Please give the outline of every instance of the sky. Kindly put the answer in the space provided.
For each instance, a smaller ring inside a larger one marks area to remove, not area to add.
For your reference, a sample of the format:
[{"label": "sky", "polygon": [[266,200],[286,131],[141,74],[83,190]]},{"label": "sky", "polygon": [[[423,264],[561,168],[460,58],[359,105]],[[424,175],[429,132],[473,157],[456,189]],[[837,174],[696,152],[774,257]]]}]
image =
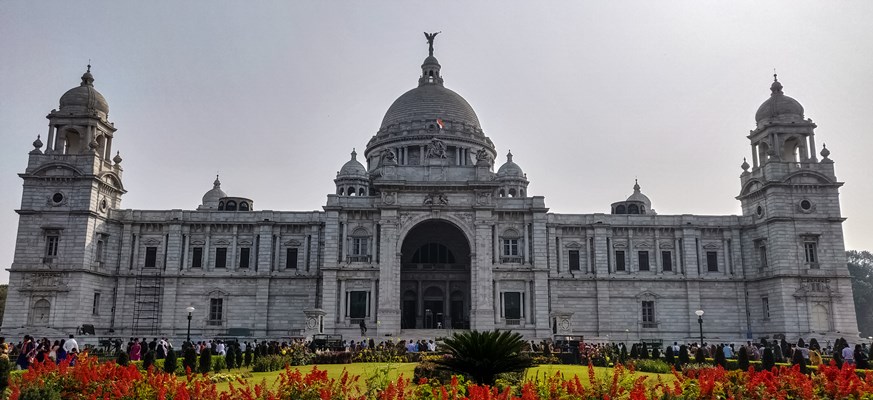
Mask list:
[{"label": "sky", "polygon": [[608,213],[610,204],[630,196],[635,177],[659,214],[739,215],[740,165],[751,152],[747,137],[759,105],[769,97],[774,67],[787,95],[797,99],[817,125],[816,144],[826,143],[840,180],[846,249],[873,250],[873,185],[868,174],[873,168],[871,122],[873,102],[873,1],[858,1],[522,1],[237,1],[5,1],[0,2],[0,240],[0,282],[7,282],[14,251],[22,184],[17,174],[24,171],[33,140],[47,131],[46,115],[65,91],[77,85],[90,59],[96,87],[110,103],[110,118],[118,129],[112,146],[123,156],[124,209],[195,209],[218,173],[227,194],[252,198],[256,209],[319,211],[335,188],[333,180],[354,147],[361,154],[393,100],[416,85],[428,47],[422,32],[442,31],[434,45],[446,86],[464,96],[476,112],[487,135],[495,142],[502,164],[509,149],[530,180],[529,194],[544,196],[551,213]]}]

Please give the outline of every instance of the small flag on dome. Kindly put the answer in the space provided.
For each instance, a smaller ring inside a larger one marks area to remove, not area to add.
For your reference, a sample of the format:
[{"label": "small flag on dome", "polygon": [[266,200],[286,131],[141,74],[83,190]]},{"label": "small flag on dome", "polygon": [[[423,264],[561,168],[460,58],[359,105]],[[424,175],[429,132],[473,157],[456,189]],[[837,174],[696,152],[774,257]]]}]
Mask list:
[{"label": "small flag on dome", "polygon": [[444,127],[444,123],[443,120],[438,118],[436,121],[441,131]]}]

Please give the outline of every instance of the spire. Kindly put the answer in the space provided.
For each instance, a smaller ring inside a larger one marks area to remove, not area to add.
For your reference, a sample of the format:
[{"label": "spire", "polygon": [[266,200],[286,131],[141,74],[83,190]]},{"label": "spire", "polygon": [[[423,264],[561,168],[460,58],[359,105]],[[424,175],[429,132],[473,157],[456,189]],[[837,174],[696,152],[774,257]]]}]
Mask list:
[{"label": "spire", "polygon": [[81,77],[82,81],[80,86],[93,86],[93,83],[94,79],[91,73],[90,72],[91,66],[89,61],[86,72]]},{"label": "spire", "polygon": [[641,190],[640,184],[639,186],[638,181],[635,177],[635,183],[633,187],[635,193],[640,193],[640,188]]},{"label": "spire", "polygon": [[351,160],[356,160],[357,153],[356,152],[354,147],[351,153]]},{"label": "spire", "polygon": [[512,162],[513,162],[513,153],[512,155],[511,151],[510,149],[507,155],[507,163]]},{"label": "spire", "polygon": [[441,32],[431,33],[424,33],[429,45],[429,56],[424,61],[421,67],[422,69],[422,74],[419,80],[419,86],[423,86],[429,84],[433,84],[441,86],[443,85],[443,80],[440,76],[440,71],[441,67],[437,59],[433,55],[433,44],[434,38]]}]

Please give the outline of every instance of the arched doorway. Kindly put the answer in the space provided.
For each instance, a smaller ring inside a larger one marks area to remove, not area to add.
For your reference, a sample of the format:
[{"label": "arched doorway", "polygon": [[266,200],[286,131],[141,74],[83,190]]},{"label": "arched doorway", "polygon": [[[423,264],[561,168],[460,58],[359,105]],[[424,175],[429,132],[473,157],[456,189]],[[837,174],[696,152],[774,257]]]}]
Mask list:
[{"label": "arched doorway", "polygon": [[452,223],[439,220],[427,220],[416,225],[405,237],[401,249],[401,329],[430,329],[441,328],[468,329],[470,316],[471,265],[470,244],[464,233]]}]

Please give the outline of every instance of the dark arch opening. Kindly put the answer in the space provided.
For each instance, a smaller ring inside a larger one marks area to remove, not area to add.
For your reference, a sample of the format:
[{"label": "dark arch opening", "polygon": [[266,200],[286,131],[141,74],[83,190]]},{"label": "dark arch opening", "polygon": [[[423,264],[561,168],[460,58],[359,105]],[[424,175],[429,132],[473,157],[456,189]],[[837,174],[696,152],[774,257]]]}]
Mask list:
[{"label": "dark arch opening", "polygon": [[232,201],[229,201],[226,203],[225,210],[230,211],[236,211],[237,207],[236,206],[236,202]]},{"label": "dark arch opening", "polygon": [[626,208],[624,205],[620,205],[616,207],[615,215],[616,214],[625,214],[627,213]]},{"label": "dark arch opening", "polygon": [[632,204],[628,206],[628,214],[639,214],[639,208],[637,205],[633,204]]},{"label": "dark arch opening", "polygon": [[[471,309],[470,244],[464,232],[452,223],[440,220],[428,220],[418,224],[410,230],[403,240],[401,247],[401,270],[400,274],[401,312],[401,329],[432,329],[437,328],[468,329]],[[434,280],[434,276],[438,276],[439,280]]]}]

